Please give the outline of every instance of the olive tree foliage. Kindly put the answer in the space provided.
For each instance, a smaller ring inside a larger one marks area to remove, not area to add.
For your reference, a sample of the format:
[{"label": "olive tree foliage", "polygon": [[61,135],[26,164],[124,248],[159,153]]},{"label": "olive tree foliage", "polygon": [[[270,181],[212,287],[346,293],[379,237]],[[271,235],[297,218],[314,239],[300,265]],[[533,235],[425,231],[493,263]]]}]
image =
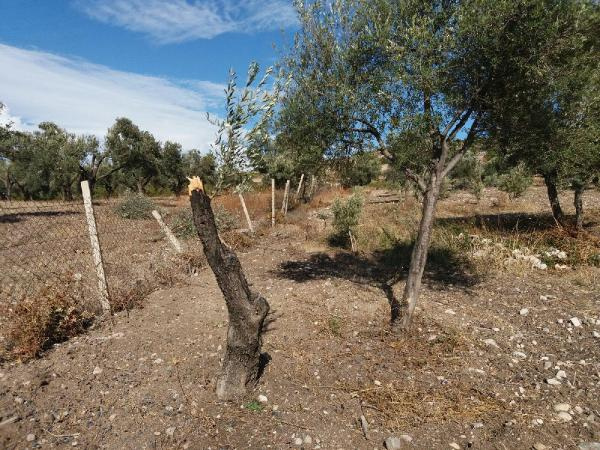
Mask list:
[{"label": "olive tree foliage", "polygon": [[121,182],[142,195],[145,191],[147,185],[160,174],[161,152],[161,147],[151,133],[141,130],[129,118],[118,118],[115,123],[108,131],[106,138],[106,146],[113,164],[119,170]]},{"label": "olive tree foliage", "polygon": [[[577,198],[598,171],[597,161],[600,153],[597,137],[598,124],[599,54],[600,5],[592,0],[563,0],[559,1],[529,1],[514,10],[515,19],[511,25],[512,34],[499,36],[498,45],[511,51],[511,57],[505,59],[504,70],[494,87],[494,102],[488,105],[487,123],[490,137],[505,160],[514,165],[524,165],[532,172],[541,175],[545,182],[553,215],[559,224],[566,224],[558,196],[559,187],[573,186]],[[512,35],[518,33],[531,37],[529,47],[516,47]],[[578,208],[578,229],[581,221]]]},{"label": "olive tree foliage", "polygon": [[249,67],[245,84],[240,90],[237,85],[237,75],[231,68],[227,86],[225,90],[225,117],[221,118],[207,114],[208,121],[217,127],[217,137],[211,147],[211,151],[215,158],[217,167],[215,183],[215,193],[232,186],[240,190],[246,189],[250,177],[249,170],[259,157],[257,150],[262,144],[270,139],[267,132],[267,126],[272,117],[282,86],[279,76],[271,87],[267,83],[273,71],[272,67],[267,68],[262,78],[258,79],[259,71],[259,66],[256,62],[252,62]]},{"label": "olive tree foliage", "polygon": [[[392,323],[402,328],[409,327],[418,299],[431,236],[436,207],[444,180],[471,147],[477,135],[487,133],[494,124],[490,112],[504,94],[499,84],[506,84],[502,78],[508,76],[515,93],[523,93],[522,80],[537,76],[544,62],[537,50],[550,48],[555,42],[556,29],[542,30],[535,23],[552,2],[540,0],[441,0],[426,2],[419,0],[335,0],[330,2],[298,2],[301,26],[295,45],[285,64],[292,78],[292,93],[307,104],[306,115],[322,127],[313,139],[338,152],[357,152],[368,146],[374,147],[416,185],[423,195],[422,213],[402,299],[392,305]],[[549,21],[558,20],[559,11],[550,7],[543,17]],[[515,73],[506,73],[512,66],[520,69]]]}]

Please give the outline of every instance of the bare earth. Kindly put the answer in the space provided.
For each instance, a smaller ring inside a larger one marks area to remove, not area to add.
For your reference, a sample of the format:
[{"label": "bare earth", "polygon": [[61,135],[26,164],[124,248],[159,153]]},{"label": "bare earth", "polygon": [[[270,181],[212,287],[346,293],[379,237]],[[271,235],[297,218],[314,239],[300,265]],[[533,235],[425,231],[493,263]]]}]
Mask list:
[{"label": "bare earth", "polygon": [[[270,302],[273,316],[262,347],[270,359],[255,391],[236,405],[216,402],[213,377],[218,373],[226,332],[226,310],[211,270],[204,269],[186,285],[152,293],[144,308],[117,315],[112,324],[106,323],[55,348],[42,358],[26,364],[8,364],[0,369],[0,447],[9,449],[46,447],[119,448],[277,448],[381,449],[387,436],[400,436],[403,448],[464,448],[497,449],[560,448],[576,448],[579,443],[600,441],[600,339],[593,334],[600,332],[600,269],[591,267],[565,271],[502,271],[475,284],[453,283],[428,273],[415,325],[407,336],[388,333],[389,299],[377,267],[369,259],[306,240],[295,224],[276,228],[249,250],[239,255],[249,280]],[[359,423],[362,414],[369,423],[365,433]],[[254,401],[259,394],[268,397],[265,405]]]}]

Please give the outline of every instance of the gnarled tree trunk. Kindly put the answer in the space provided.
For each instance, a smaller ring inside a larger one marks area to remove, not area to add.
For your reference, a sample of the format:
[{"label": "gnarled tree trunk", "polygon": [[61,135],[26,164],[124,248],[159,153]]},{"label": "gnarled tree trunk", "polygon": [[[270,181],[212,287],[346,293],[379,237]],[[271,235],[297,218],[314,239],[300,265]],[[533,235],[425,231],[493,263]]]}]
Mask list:
[{"label": "gnarled tree trunk", "polygon": [[560,202],[558,195],[558,191],[557,187],[556,178],[553,174],[544,175],[544,181],[547,188],[547,192],[551,207],[553,217],[560,225],[564,225],[564,215],[561,207]]},{"label": "gnarled tree trunk", "polygon": [[203,190],[193,190],[191,194],[191,205],[193,213],[193,220],[204,249],[207,260],[214,274],[227,306],[229,318],[226,349],[221,374],[217,382],[216,392],[219,399],[230,400],[241,396],[246,392],[247,388],[255,383],[258,377],[261,345],[261,335],[265,319],[269,311],[269,305],[265,298],[250,289],[236,254],[224,245],[219,238],[210,199]]}]

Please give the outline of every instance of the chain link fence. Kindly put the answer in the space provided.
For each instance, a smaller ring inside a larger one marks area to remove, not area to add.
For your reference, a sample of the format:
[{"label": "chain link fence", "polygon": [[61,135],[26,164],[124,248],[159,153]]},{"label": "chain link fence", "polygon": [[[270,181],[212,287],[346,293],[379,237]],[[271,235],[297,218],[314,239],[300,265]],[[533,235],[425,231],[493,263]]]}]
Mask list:
[{"label": "chain link fence", "polygon": [[[72,201],[0,201],[0,359],[30,357],[79,332],[94,321],[102,311],[100,291],[83,200]],[[152,291],[161,286],[168,286],[185,279],[191,267],[202,265],[197,260],[202,253],[196,239],[186,244],[190,252],[177,253],[164,235],[158,223],[151,215],[136,220],[123,217],[118,210],[121,199],[94,199],[93,206],[111,308],[116,311],[136,307]],[[170,212],[186,209],[174,199],[154,199],[155,208],[170,218]]]}]

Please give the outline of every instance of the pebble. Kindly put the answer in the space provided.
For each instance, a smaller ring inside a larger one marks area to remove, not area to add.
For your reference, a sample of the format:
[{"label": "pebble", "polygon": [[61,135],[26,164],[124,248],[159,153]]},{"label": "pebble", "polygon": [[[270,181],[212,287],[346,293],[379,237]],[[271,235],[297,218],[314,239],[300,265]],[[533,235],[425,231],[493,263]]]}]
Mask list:
[{"label": "pebble", "polygon": [[400,439],[405,442],[410,443],[414,440],[413,439],[410,435],[406,434],[402,434],[401,436],[400,434]]},{"label": "pebble", "polygon": [[563,370],[559,370],[556,375],[555,378],[558,378],[556,379],[561,380],[562,378],[566,378],[567,375],[565,371]]},{"label": "pebble", "polygon": [[559,412],[563,411],[564,412],[568,412],[571,408],[571,406],[569,404],[565,403],[559,403],[554,406],[554,411]]},{"label": "pebble", "polygon": [[169,436],[173,436],[176,429],[176,427],[170,427],[166,429],[166,434]]},{"label": "pebble", "polygon": [[522,308],[519,312],[519,313],[521,316],[525,316],[528,315],[529,311],[529,309],[527,308]]},{"label": "pebble", "polygon": [[389,436],[385,441],[385,446],[387,450],[400,450],[402,447],[402,442],[399,438],[394,436]]},{"label": "pebble", "polygon": [[592,335],[594,336],[592,337],[599,338],[600,338],[600,333],[596,331],[593,331]]},{"label": "pebble", "polygon": [[513,356],[520,359],[526,359],[527,357],[528,356],[524,353],[519,351],[515,351],[514,353],[513,351]]},{"label": "pebble", "polygon": [[30,442],[34,441],[36,437],[35,434],[31,433],[27,435],[26,438],[27,441]]},{"label": "pebble", "polygon": [[294,442],[294,445],[298,446],[302,446],[303,444],[303,439],[299,437],[295,438],[293,442]]},{"label": "pebble", "polygon": [[497,348],[499,348],[499,347],[495,340],[490,338],[488,338],[483,341],[486,345]]},{"label": "pebble", "polygon": [[545,380],[547,384],[552,385],[558,385],[563,384],[560,381],[554,378],[550,378]]},{"label": "pebble", "polygon": [[570,323],[575,327],[580,327],[581,325],[582,324],[580,319],[576,317],[572,317],[570,320]]},{"label": "pebble", "polygon": [[536,450],[548,450],[549,448],[549,447],[543,444],[538,442],[533,445],[533,449]]},{"label": "pebble", "polygon": [[451,309],[446,309],[444,312],[447,314],[451,315],[455,315],[457,313]]},{"label": "pebble", "polygon": [[453,442],[449,444],[450,447],[456,450],[460,450],[460,445],[455,442]]},{"label": "pebble", "polygon": [[600,442],[588,442],[584,443],[580,443],[578,446],[578,450],[600,450]]},{"label": "pebble", "polygon": [[547,370],[551,368],[553,364],[552,363],[551,361],[545,361],[544,364],[544,369]]},{"label": "pebble", "polygon": [[564,422],[568,422],[572,420],[572,417],[568,412],[562,411],[557,414],[557,417]]},{"label": "pebble", "polygon": [[260,394],[262,395],[258,395],[257,399],[260,403],[264,404],[268,403],[268,398],[264,395]]},{"label": "pebble", "polygon": [[303,443],[307,445],[311,445],[313,441],[311,436],[310,435],[306,435],[303,440]]},{"label": "pebble", "polygon": [[383,384],[378,380],[374,380],[374,384],[377,386],[381,386]]},{"label": "pebble", "polygon": [[103,369],[97,366],[96,366],[93,371],[93,375],[98,375],[102,373],[103,371]]}]

